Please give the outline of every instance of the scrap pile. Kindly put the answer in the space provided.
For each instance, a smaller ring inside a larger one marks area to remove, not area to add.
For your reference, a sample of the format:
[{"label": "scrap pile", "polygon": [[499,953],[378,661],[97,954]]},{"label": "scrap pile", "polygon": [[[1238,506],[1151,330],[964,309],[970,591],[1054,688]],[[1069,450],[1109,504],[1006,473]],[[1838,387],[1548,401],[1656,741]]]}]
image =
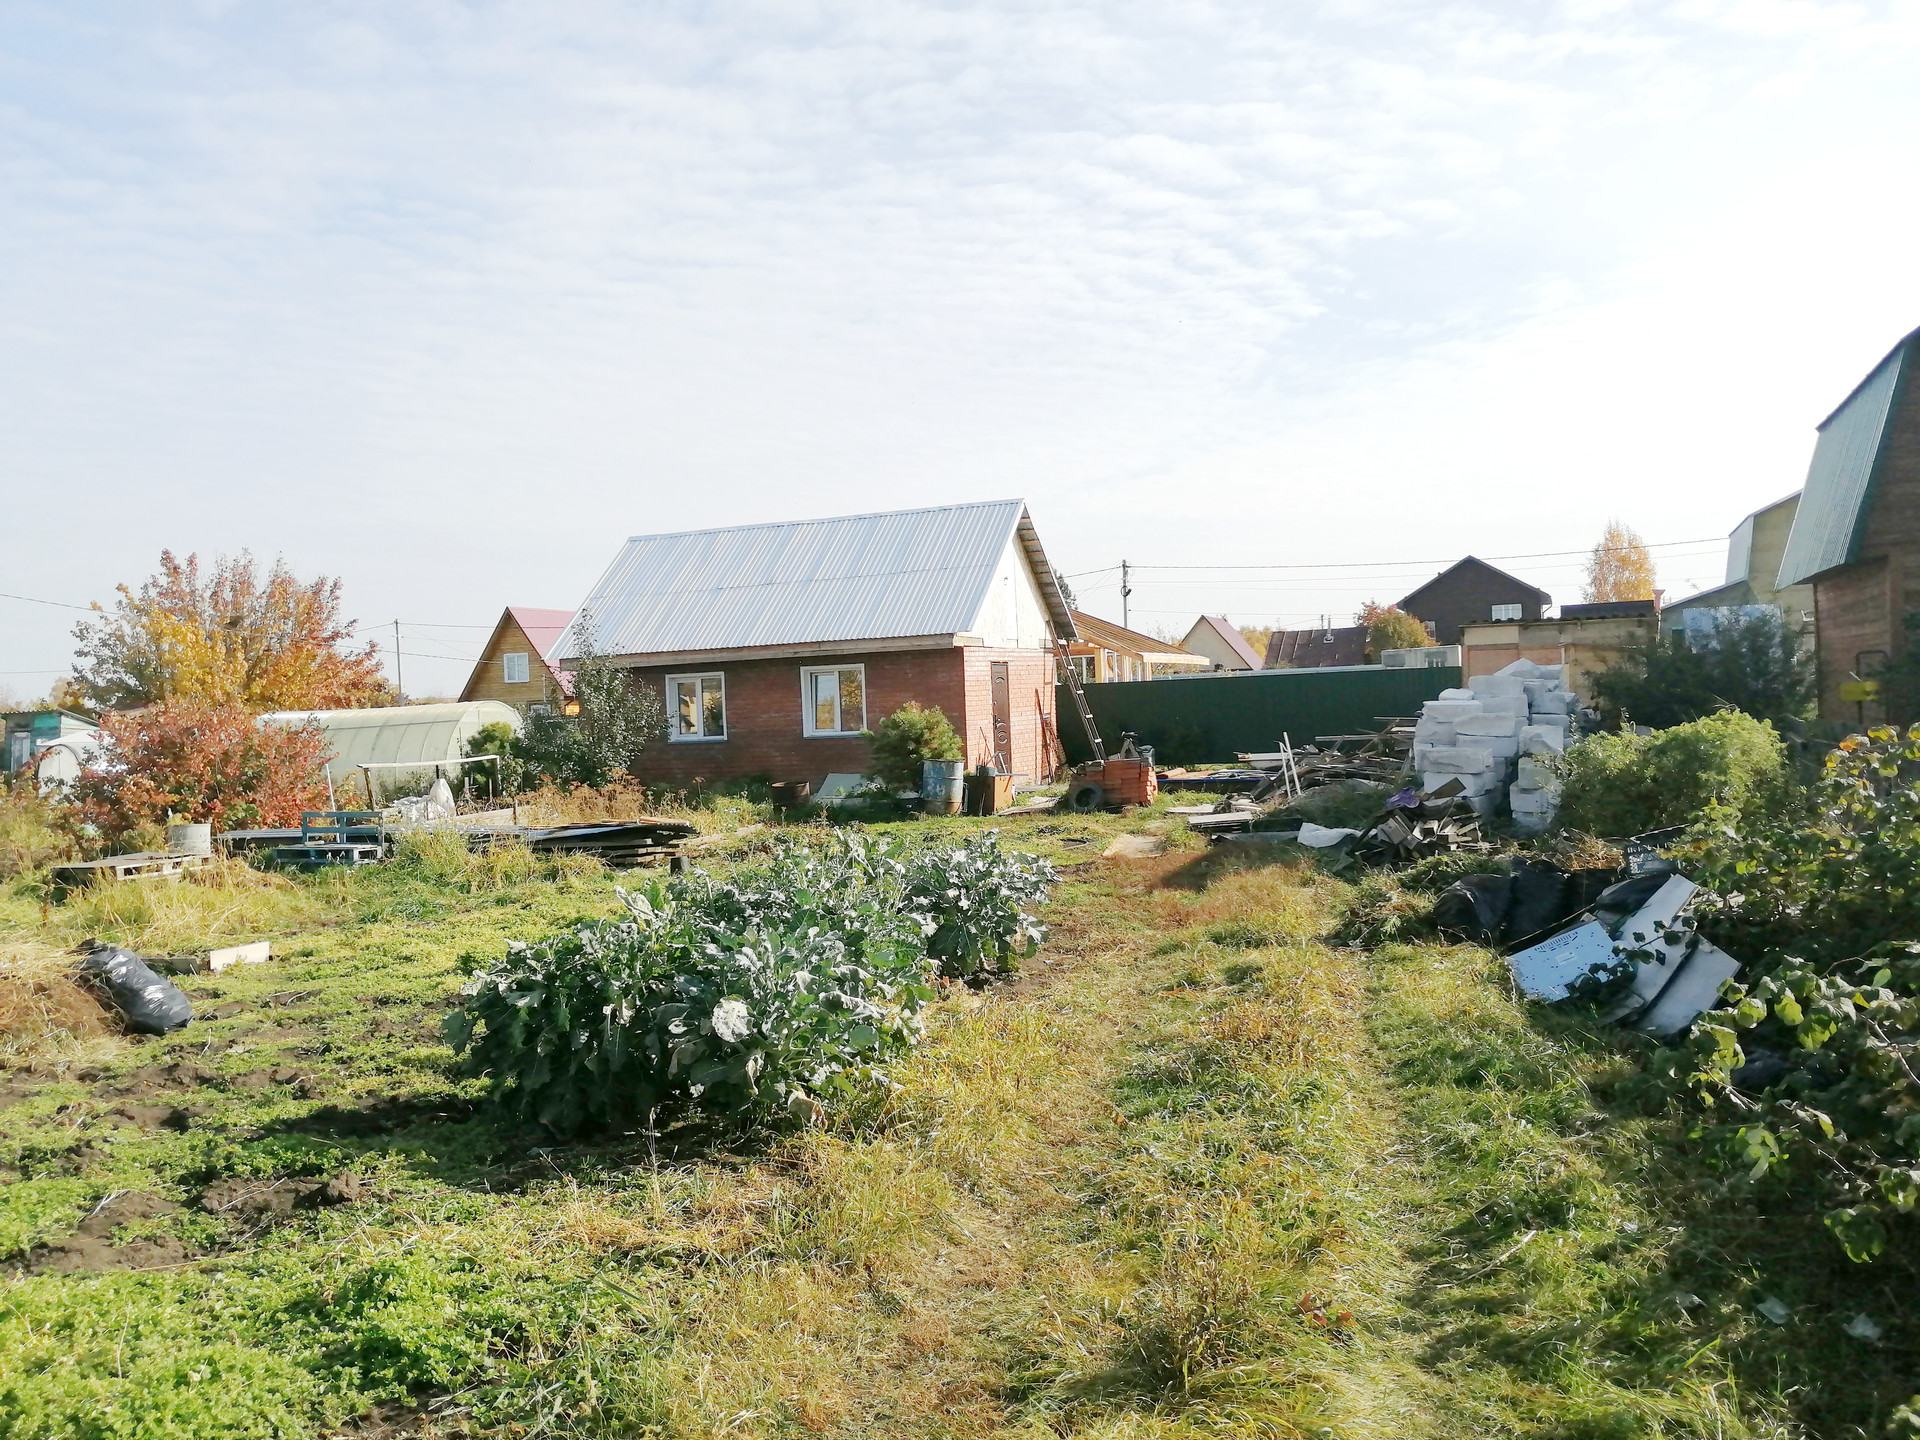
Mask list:
[{"label": "scrap pile", "polygon": [[1623,869],[1562,870],[1542,860],[1517,860],[1505,872],[1467,876],[1439,896],[1431,915],[1435,926],[1479,942],[1509,949],[1508,966],[1519,989],[1530,997],[1550,1001],[1566,999],[1578,985],[1590,989],[1604,1018],[1663,1038],[1682,1031],[1718,999],[1722,985],[1738,973],[1740,963],[1694,931],[1684,917],[1698,890],[1671,862],[1642,849]]},{"label": "scrap pile", "polygon": [[1283,751],[1239,754],[1236,758],[1251,769],[1278,773],[1291,764],[1304,789],[1334,781],[1355,779],[1396,783],[1407,768],[1414,736],[1407,720],[1389,717],[1377,731],[1348,735],[1317,736],[1312,744],[1288,745]]},{"label": "scrap pile", "polygon": [[1509,802],[1517,826],[1527,833],[1539,833],[1550,825],[1557,806],[1558,784],[1549,759],[1565,749],[1578,699],[1564,686],[1564,666],[1543,666],[1522,658],[1492,675],[1474,676],[1466,687],[1444,690],[1438,699],[1426,702],[1413,734],[1413,759],[1426,791],[1457,780],[1480,815],[1492,815]]},{"label": "scrap pile", "polygon": [[484,849],[502,840],[521,839],[537,855],[586,854],[599,859],[612,868],[631,868],[668,858],[697,831],[691,822],[661,817],[644,817],[631,821],[586,822],[544,828],[507,826],[466,828],[464,832],[471,848]]}]

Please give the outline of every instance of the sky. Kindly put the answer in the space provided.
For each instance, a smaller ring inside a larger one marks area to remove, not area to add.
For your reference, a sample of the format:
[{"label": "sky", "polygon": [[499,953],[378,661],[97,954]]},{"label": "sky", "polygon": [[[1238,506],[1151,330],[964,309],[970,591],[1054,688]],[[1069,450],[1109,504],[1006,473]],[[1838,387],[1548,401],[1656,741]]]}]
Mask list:
[{"label": "sky", "polygon": [[160,551],[282,555],[298,574],[340,576],[348,614],[398,658],[409,694],[454,694],[503,605],[575,606],[628,535],[1019,496],[1087,609],[1119,619],[1118,561],[1134,564],[1134,626],[1179,635],[1203,609],[1251,626],[1347,619],[1362,600],[1391,601],[1468,552],[1576,601],[1583,553],[1616,516],[1651,541],[1669,594],[1717,584],[1734,524],[1800,486],[1818,423],[1919,318],[1920,5],[1691,0],[1469,5],[1438,3],[709,3],[37,3],[0,4],[0,640],[0,690],[31,698],[71,664],[74,611],[154,571]]}]

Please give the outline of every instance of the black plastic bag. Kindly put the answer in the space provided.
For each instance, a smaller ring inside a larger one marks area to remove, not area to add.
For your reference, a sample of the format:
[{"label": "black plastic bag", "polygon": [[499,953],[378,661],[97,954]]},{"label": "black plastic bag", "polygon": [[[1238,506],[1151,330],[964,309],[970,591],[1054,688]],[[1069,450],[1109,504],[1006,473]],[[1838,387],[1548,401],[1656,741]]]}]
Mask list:
[{"label": "black plastic bag", "polygon": [[1443,891],[1436,900],[1430,916],[1433,925],[1445,931],[1462,934],[1475,941],[1490,944],[1498,942],[1503,932],[1512,897],[1513,877],[1503,874],[1468,875]]},{"label": "black plastic bag", "polygon": [[193,1017],[191,1001],[181,990],[147,966],[136,954],[111,947],[94,949],[81,963],[80,973],[103,988],[132,1031],[148,1034],[164,1034],[185,1026]]},{"label": "black plastic bag", "polygon": [[1510,904],[1504,926],[1503,939],[1510,946],[1521,944],[1557,928],[1570,912],[1568,876],[1555,866],[1539,861],[1520,860],[1514,866]]}]

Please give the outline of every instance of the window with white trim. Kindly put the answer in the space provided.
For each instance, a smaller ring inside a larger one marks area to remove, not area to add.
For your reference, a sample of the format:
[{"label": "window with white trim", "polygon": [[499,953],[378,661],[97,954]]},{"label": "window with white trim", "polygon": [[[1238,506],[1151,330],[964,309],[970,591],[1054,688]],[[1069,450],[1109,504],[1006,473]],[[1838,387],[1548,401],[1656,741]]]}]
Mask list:
[{"label": "window with white trim", "polygon": [[803,668],[801,673],[803,734],[810,737],[821,736],[856,735],[866,729],[864,665],[843,667]]},{"label": "window with white trim", "polygon": [[1070,660],[1082,685],[1095,683],[1095,655],[1071,655]]},{"label": "window with white trim", "polygon": [[700,674],[668,675],[665,680],[668,700],[670,742],[691,742],[723,740],[727,738],[726,725],[724,677],[720,671]]},{"label": "window with white trim", "polygon": [[501,659],[504,684],[530,684],[529,654],[525,652],[502,653]]},{"label": "window with white trim", "polygon": [[1524,608],[1521,603],[1492,605],[1490,609],[1490,616],[1492,621],[1518,621],[1522,619]]}]

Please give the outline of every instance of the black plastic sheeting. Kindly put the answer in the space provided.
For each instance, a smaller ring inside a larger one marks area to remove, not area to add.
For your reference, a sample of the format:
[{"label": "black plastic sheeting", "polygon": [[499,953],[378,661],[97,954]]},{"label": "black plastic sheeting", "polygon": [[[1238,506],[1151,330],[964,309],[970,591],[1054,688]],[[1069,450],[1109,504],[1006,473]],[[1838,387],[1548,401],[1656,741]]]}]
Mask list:
[{"label": "black plastic sheeting", "polygon": [[110,1001],[121,1014],[132,1031],[147,1034],[164,1034],[185,1026],[193,1017],[191,1001],[181,990],[149,967],[140,957],[124,950],[101,946],[86,956],[80,966],[80,974],[104,989]]},{"label": "black plastic sheeting", "polygon": [[1612,870],[1564,871],[1544,861],[1521,859],[1514,862],[1509,873],[1465,876],[1437,897],[1430,917],[1437,927],[1483,944],[1515,948],[1546,937],[1589,909],[1619,874]]}]

